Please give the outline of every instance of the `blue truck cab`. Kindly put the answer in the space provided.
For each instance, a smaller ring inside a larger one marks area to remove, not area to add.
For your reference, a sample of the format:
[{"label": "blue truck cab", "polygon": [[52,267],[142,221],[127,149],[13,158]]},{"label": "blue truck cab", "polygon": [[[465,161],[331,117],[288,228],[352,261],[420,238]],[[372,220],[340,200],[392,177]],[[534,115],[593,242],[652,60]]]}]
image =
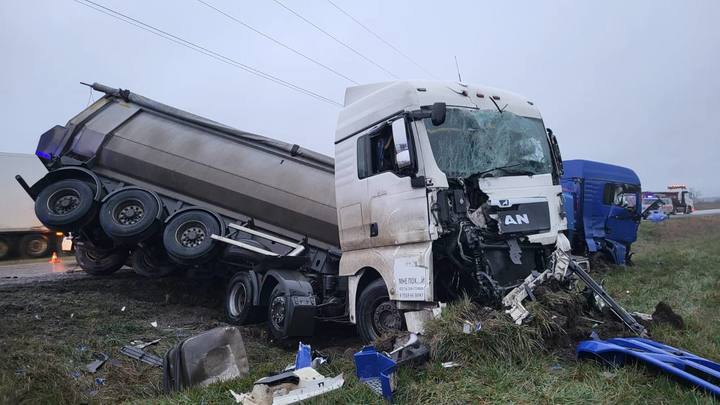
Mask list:
[{"label": "blue truck cab", "polygon": [[568,237],[572,245],[573,253],[591,256],[598,253],[604,254],[616,264],[622,265],[630,264],[630,246],[637,238],[637,232],[641,217],[641,183],[636,173],[628,168],[599,162],[584,160],[567,160],[563,162],[564,172],[561,181],[568,227]]}]

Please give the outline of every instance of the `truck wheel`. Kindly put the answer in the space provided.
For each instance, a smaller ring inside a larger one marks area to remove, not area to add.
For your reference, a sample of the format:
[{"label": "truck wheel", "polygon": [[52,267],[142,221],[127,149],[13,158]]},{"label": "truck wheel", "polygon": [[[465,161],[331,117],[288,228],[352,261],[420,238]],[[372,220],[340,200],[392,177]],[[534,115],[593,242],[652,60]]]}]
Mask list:
[{"label": "truck wheel", "polygon": [[283,339],[287,337],[286,334],[287,326],[286,328],[288,309],[287,298],[284,290],[280,284],[279,284],[274,287],[271,293],[268,303],[267,313],[268,321],[268,327],[271,334],[278,339]]},{"label": "truck wheel", "polygon": [[160,226],[158,214],[161,209],[156,198],[148,191],[137,189],[130,189],[121,191],[113,195],[102,205],[99,216],[101,226],[107,235],[116,241],[128,244],[134,244],[144,241],[157,232]]},{"label": "truck wheel", "polygon": [[50,247],[48,237],[44,235],[40,234],[33,234],[24,236],[21,240],[19,245],[22,255],[32,258],[37,258],[46,256],[48,254]]},{"label": "truck wheel", "polygon": [[395,304],[389,299],[389,295],[383,279],[380,278],[370,283],[361,293],[356,307],[357,320],[356,320],[358,332],[362,339],[368,343],[390,332],[395,331],[402,330],[403,327],[402,314],[397,308]]},{"label": "truck wheel", "polygon": [[180,263],[197,263],[209,260],[216,244],[211,235],[221,233],[221,226],[217,219],[211,214],[205,211],[197,209],[193,209],[182,213],[171,219],[165,228],[163,235],[163,243],[169,256]]},{"label": "truck wheel", "polygon": [[176,264],[170,263],[163,253],[158,251],[161,249],[146,247],[142,247],[135,250],[131,258],[131,264],[134,271],[140,275],[151,278],[158,278],[167,276],[175,272],[178,267]]},{"label": "truck wheel", "polygon": [[10,251],[10,245],[7,240],[0,238],[0,260],[1,260],[7,257]]},{"label": "truck wheel", "polygon": [[49,228],[64,231],[74,231],[85,225],[94,216],[94,193],[90,185],[80,180],[72,179],[67,179],[50,184],[39,193],[35,203],[35,213],[39,220]]},{"label": "truck wheel", "polygon": [[225,309],[226,315],[230,322],[235,324],[242,325],[256,323],[260,319],[262,308],[253,305],[254,296],[258,293],[254,289],[251,280],[252,275],[245,272],[239,272],[233,276],[229,282],[226,290],[225,305]]},{"label": "truck wheel", "polygon": [[127,260],[128,256],[128,251],[124,249],[119,249],[108,251],[96,251],[83,246],[77,245],[75,251],[76,261],[85,272],[89,274],[98,276],[111,274],[123,267]]}]

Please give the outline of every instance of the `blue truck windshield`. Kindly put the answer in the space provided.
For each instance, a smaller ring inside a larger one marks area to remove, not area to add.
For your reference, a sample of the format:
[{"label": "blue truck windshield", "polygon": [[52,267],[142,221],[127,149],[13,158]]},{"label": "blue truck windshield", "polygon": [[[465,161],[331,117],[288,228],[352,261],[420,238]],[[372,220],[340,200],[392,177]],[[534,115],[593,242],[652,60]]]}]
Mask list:
[{"label": "blue truck windshield", "polygon": [[545,174],[552,172],[552,159],[543,122],[539,119],[523,117],[507,111],[501,113],[496,110],[481,110],[466,108],[448,107],[445,122],[438,126],[434,126],[429,118],[424,120],[430,144],[438,167],[450,178],[463,178],[477,174],[499,177],[503,176]]}]

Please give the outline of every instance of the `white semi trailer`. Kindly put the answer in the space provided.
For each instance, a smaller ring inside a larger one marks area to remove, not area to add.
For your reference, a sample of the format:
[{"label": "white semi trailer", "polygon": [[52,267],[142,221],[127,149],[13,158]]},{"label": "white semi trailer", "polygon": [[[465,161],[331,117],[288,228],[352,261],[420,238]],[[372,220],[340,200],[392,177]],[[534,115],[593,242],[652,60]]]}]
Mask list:
[{"label": "white semi trailer", "polygon": [[47,227],[75,234],[77,262],[91,274],[108,274],[120,268],[130,258],[136,272],[158,276],[189,267],[228,276],[226,307],[229,319],[243,324],[267,317],[270,330],[277,337],[312,335],[316,319],[355,323],[362,338],[370,340],[390,330],[405,328],[410,315],[465,294],[488,305],[501,306],[502,298],[530,275],[547,270],[566,225],[560,185],[561,159],[555,137],[544,126],[540,113],[531,101],[506,91],[448,82],[402,81],[349,87],[338,121],[335,143],[335,159],[289,144],[239,131],[159,103],[131,92],[94,84],[105,96],[62,126],[56,126],[41,136],[36,154],[50,172],[30,187],[19,175],[17,179],[35,201],[35,213]]},{"label": "white semi trailer", "polygon": [[10,174],[21,172],[34,182],[47,174],[47,170],[33,154],[10,153],[0,152],[0,172],[7,174],[0,179],[0,189],[2,193],[0,200],[0,260],[11,258],[38,258],[47,256],[58,249],[59,236],[42,224],[34,214],[32,201],[28,200],[27,196],[17,185]]}]

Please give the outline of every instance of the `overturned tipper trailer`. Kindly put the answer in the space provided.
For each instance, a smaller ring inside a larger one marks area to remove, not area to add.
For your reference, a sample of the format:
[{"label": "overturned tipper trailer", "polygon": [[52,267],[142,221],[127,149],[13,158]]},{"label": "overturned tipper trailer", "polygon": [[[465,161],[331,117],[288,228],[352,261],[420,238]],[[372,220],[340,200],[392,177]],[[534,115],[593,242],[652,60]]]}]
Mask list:
[{"label": "overturned tipper trailer", "polygon": [[229,320],[244,324],[266,318],[271,332],[278,337],[312,335],[316,320],[352,322],[366,341],[394,329],[415,328],[428,309],[465,294],[488,305],[500,306],[503,297],[533,274],[553,268],[570,247],[562,232],[566,227],[560,184],[562,165],[555,136],[545,129],[539,111],[531,101],[506,91],[455,83],[399,81],[348,88],[336,131],[336,160],[301,147],[243,132],[165,105],[130,92],[94,84],[105,96],[62,126],[57,126],[42,135],[36,152],[50,173],[31,187],[18,176],[18,180],[34,200],[37,217],[48,227],[74,233],[78,263],[90,274],[109,274],[129,260],[137,273],[156,277],[184,269],[228,276],[226,307]]}]

